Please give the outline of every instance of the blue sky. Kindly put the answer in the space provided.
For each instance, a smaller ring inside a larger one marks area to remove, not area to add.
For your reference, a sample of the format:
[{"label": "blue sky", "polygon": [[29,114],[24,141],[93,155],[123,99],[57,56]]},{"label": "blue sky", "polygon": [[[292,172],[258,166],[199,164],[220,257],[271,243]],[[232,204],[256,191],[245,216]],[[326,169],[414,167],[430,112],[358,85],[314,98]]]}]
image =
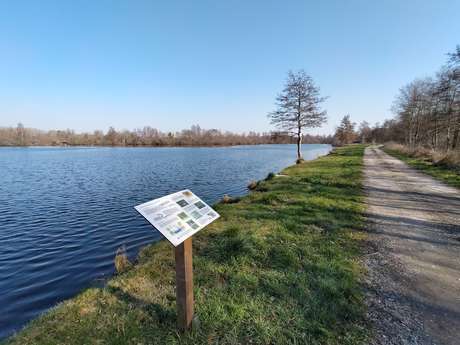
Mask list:
[{"label": "blue sky", "polygon": [[0,0],[0,126],[14,126],[21,120],[27,127],[46,128],[72,128],[79,131],[109,128],[132,129],[149,125],[165,131],[182,129],[196,123],[205,128],[218,128],[241,132],[250,130],[265,131],[272,128],[265,114],[274,109],[275,96],[282,88],[287,70],[303,68],[313,77],[325,95],[330,97],[324,105],[329,114],[328,124],[310,133],[331,133],[344,114],[350,113],[354,121],[367,120],[372,123],[391,117],[390,106],[399,87],[415,78],[431,75],[445,62],[447,53],[460,43],[460,1],[442,0],[438,1],[406,0],[367,1],[363,0],[309,1],[223,1],[151,1],[131,0],[92,1]]}]

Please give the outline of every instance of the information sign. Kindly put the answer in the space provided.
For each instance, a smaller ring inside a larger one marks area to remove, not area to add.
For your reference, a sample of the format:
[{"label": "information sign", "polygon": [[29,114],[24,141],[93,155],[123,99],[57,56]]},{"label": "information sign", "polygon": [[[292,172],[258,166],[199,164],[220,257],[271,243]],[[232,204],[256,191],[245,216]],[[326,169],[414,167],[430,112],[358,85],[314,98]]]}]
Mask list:
[{"label": "information sign", "polygon": [[135,206],[135,209],[144,217],[175,246],[177,246],[212,222],[221,216],[198,197],[189,190],[184,190]]}]

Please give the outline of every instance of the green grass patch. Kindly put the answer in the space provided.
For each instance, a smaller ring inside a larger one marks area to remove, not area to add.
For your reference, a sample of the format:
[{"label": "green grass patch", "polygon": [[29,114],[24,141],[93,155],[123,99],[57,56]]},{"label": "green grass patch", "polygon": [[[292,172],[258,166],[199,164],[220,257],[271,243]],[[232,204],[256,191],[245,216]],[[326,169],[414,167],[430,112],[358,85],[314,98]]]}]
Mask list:
[{"label": "green grass patch", "polygon": [[405,162],[410,166],[422,171],[447,184],[460,189],[460,169],[457,167],[436,164],[429,158],[414,157],[406,153],[396,150],[383,147],[383,150],[387,153]]},{"label": "green grass patch", "polygon": [[144,248],[139,255],[138,263],[123,273],[111,279],[104,288],[92,288],[59,305],[32,322],[17,335],[7,340],[7,344],[224,344],[365,344],[368,336],[360,279],[363,272],[359,263],[363,207],[361,186],[363,146],[350,146],[336,149],[331,155],[292,166],[283,171],[284,176],[274,176],[259,182],[256,189],[237,203],[220,203],[215,206],[222,217],[194,237],[195,308],[199,323],[190,333],[181,334],[176,331],[174,264],[173,248],[165,241]]}]

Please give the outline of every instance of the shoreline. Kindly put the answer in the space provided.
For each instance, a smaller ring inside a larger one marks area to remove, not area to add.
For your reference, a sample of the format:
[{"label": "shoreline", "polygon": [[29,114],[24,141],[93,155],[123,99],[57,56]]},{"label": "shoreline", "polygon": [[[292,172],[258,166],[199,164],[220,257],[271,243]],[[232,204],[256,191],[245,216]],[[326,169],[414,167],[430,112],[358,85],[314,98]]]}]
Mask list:
[{"label": "shoreline", "polygon": [[[63,148],[195,148],[227,148],[232,147],[251,146],[274,145],[297,145],[294,143],[256,143],[254,144],[244,144],[222,145],[135,145],[125,145],[127,146],[119,145],[110,146],[104,145],[94,145],[90,146],[86,145],[30,145],[26,146],[4,145],[0,145],[0,148],[54,148],[58,149]],[[304,143],[301,145],[330,145],[333,149],[333,145],[328,143]]]},{"label": "shoreline", "polygon": [[[112,277],[103,288],[89,288],[74,297],[59,304],[31,322],[15,336],[4,339],[5,344],[45,344],[62,342],[64,338],[71,343],[87,343],[99,339],[103,342],[121,335],[126,343],[134,338],[152,342],[152,333],[168,342],[192,343],[199,338],[215,334],[225,344],[226,321],[217,315],[210,317],[218,308],[236,306],[246,317],[245,322],[229,311],[229,316],[235,325],[245,328],[254,324],[253,313],[265,318],[273,306],[281,315],[292,310],[284,294],[279,295],[278,288],[285,289],[284,284],[296,284],[297,270],[308,270],[312,260],[300,260],[302,255],[319,250],[309,242],[330,238],[346,242],[346,247],[333,245],[336,254],[344,257],[339,266],[331,269],[346,275],[335,282],[344,290],[333,298],[332,303],[349,300],[339,308],[345,308],[352,317],[352,322],[340,319],[339,315],[323,316],[329,320],[314,327],[327,327],[331,317],[335,321],[345,322],[348,326],[330,331],[332,338],[337,340],[346,333],[358,338],[364,337],[358,327],[362,322],[361,302],[356,302],[353,298],[361,299],[358,285],[358,273],[344,273],[350,270],[359,270],[350,259],[358,255],[356,248],[348,253],[355,245],[346,227],[360,223],[360,162],[362,158],[362,146],[336,149],[333,153],[302,164],[289,167],[281,171],[285,176],[261,181],[256,189],[234,203],[214,205],[223,218],[205,229],[194,238],[196,289],[203,292],[197,294],[197,314],[200,318],[201,328],[196,333],[178,337],[175,333],[175,309],[172,249],[168,243],[161,241],[147,246],[140,251],[136,265],[125,273]],[[254,337],[260,341],[264,340],[264,333],[273,327],[282,333],[288,325],[282,325],[283,321],[266,320],[267,329]],[[123,333],[110,322],[106,323],[108,314],[116,314],[125,326],[134,332]],[[237,287],[252,298],[243,303],[234,300],[234,286],[229,286],[228,280],[233,280]],[[322,197],[329,203],[337,203],[338,209],[349,208],[348,215],[332,212],[317,199]],[[278,275],[285,271],[288,275],[278,281],[279,287],[272,286],[271,275]],[[256,276],[262,292],[252,291],[251,276]],[[258,302],[254,310],[246,310],[245,304],[255,297]],[[305,253],[301,254],[294,247],[302,247],[295,235],[305,241]],[[337,179],[344,180],[333,190],[328,190],[328,185]],[[320,255],[324,264],[329,261],[322,250],[330,251],[321,245]],[[320,294],[328,289],[320,285],[311,287]],[[147,328],[137,317],[144,317],[149,320]],[[308,200],[298,189],[306,188],[305,184],[309,187],[303,192],[310,194]],[[278,244],[279,240],[286,241],[289,251]],[[242,335],[234,334],[232,339],[242,341]],[[261,274],[258,270],[251,273],[253,265],[260,266]],[[321,302],[328,306],[331,302],[317,296]],[[241,269],[249,271],[247,276],[240,277]],[[306,323],[312,322],[307,316],[299,316]],[[309,205],[318,212],[308,214]],[[291,330],[300,337],[298,326]],[[266,339],[280,339],[273,334]],[[315,193],[314,188],[320,188],[322,193]],[[308,282],[308,274],[300,274]],[[60,325],[58,330],[53,329],[56,322]],[[94,331],[94,326],[101,329],[100,333]],[[346,231],[346,236],[340,233],[340,229]],[[342,190],[347,183],[349,190]],[[210,302],[214,308],[206,307]],[[276,229],[282,229],[280,235]],[[351,161],[356,163],[349,167]],[[302,211],[306,206],[307,212]]]}]

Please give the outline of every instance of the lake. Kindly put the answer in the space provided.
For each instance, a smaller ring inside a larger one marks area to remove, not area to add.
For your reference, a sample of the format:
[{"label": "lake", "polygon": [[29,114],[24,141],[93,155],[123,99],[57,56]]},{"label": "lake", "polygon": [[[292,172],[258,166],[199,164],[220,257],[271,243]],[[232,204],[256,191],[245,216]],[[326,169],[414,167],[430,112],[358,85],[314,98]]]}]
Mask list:
[{"label": "lake", "polygon": [[[86,287],[101,284],[114,273],[113,258],[118,247],[125,245],[131,258],[135,258],[141,247],[161,239],[162,235],[154,229],[134,210],[134,206],[154,198],[187,188],[212,205],[224,195],[239,196],[247,193],[247,186],[250,181],[262,179],[270,172],[276,172],[295,162],[295,145],[261,145],[212,148],[0,148],[0,338],[6,337],[23,326],[28,321],[59,302],[73,296]],[[303,145],[304,159],[313,159],[330,151],[331,145]]]}]

